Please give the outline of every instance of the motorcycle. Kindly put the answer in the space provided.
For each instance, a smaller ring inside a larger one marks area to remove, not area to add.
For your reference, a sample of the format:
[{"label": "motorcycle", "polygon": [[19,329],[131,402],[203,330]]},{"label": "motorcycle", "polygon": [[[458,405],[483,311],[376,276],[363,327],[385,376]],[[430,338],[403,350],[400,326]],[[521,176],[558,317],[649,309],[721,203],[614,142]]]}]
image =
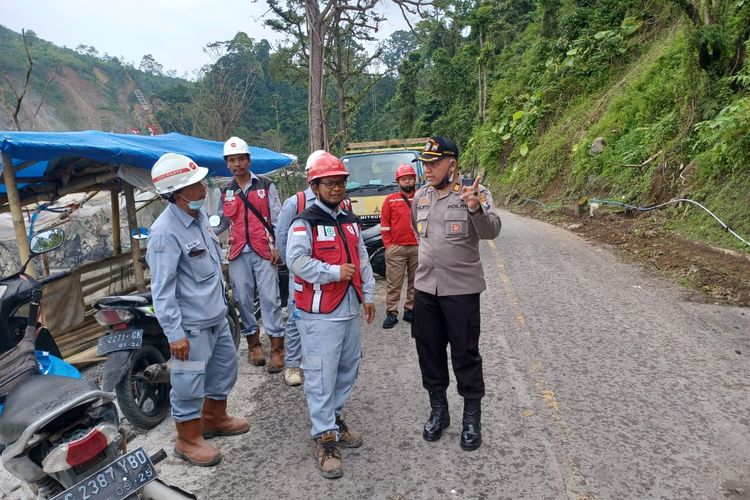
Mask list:
[{"label": "motorcycle", "polygon": [[136,498],[196,498],[189,494],[160,482],[154,464],[167,456],[163,450],[149,457],[142,447],[125,453],[125,441],[119,427],[119,418],[112,393],[103,391],[94,383],[83,379],[37,373],[35,346],[43,284],[24,273],[31,258],[59,247],[64,242],[64,233],[60,228],[36,234],[31,241],[31,256],[18,273],[0,280],[0,291],[4,314],[9,311],[7,324],[19,326],[21,320],[25,321],[25,330],[19,341],[15,329],[1,331],[5,348],[0,355],[0,398],[4,398],[0,422],[0,445],[3,466],[13,475],[24,482],[37,498],[69,500],[86,499],[94,500]]},{"label": "motorcycle", "polygon": [[381,227],[380,223],[362,230],[362,235],[369,257],[370,263],[374,273],[384,277],[386,268],[385,261],[385,249],[382,240]]},{"label": "motorcycle", "polygon": [[[166,416],[170,409],[169,393],[171,388],[169,369],[167,362],[170,358],[169,342],[155,315],[151,291],[120,296],[104,296],[94,304],[96,321],[108,330],[98,341],[97,356],[107,356],[102,385],[105,391],[115,391],[120,409],[129,422],[140,429],[148,430],[158,425]],[[231,299],[227,296],[228,310],[227,317],[235,346],[239,346],[241,334],[239,317]],[[138,234],[147,236],[147,231],[141,227]],[[145,266],[146,262],[142,257],[141,261]]]}]

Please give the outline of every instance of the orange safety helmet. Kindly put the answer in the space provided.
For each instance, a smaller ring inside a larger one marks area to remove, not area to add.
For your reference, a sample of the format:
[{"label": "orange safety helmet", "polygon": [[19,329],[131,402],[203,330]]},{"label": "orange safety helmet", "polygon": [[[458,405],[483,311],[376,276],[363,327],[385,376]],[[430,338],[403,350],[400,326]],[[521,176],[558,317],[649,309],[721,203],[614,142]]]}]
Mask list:
[{"label": "orange safety helmet", "polygon": [[330,177],[343,175],[348,177],[349,173],[341,160],[335,156],[327,152],[321,152],[313,159],[307,172],[307,180],[309,184],[316,180],[326,177]]},{"label": "orange safety helmet", "polygon": [[397,168],[395,175],[395,180],[398,181],[400,177],[412,176],[416,177],[416,173],[413,167],[410,164],[404,163]]}]

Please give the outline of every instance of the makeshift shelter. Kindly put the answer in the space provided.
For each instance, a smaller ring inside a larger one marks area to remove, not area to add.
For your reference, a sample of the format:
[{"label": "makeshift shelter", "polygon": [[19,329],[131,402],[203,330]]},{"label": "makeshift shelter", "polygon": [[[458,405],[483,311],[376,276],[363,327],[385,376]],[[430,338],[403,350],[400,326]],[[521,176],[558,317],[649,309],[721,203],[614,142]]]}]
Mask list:
[{"label": "makeshift shelter", "polygon": [[[152,136],[118,134],[95,131],[75,132],[0,132],[0,153],[2,157],[2,177],[0,185],[0,214],[10,212],[21,262],[29,257],[28,235],[23,215],[23,206],[54,202],[67,194],[108,191],[111,195],[114,257],[107,272],[113,273],[132,268],[136,287],[141,290],[144,286],[143,270],[139,260],[142,252],[138,239],[131,239],[131,255],[123,255],[120,233],[120,191],[124,193],[128,218],[129,234],[137,234],[137,223],[134,188],[151,189],[150,169],[160,156],[167,152],[185,154],[201,166],[208,168],[211,176],[232,177],[224,162],[222,143],[174,133]],[[293,160],[287,156],[264,148],[251,147],[252,169],[254,173],[266,173],[289,165]],[[101,268],[91,268],[99,275],[86,278],[79,275],[81,289],[95,285],[103,273]]]}]

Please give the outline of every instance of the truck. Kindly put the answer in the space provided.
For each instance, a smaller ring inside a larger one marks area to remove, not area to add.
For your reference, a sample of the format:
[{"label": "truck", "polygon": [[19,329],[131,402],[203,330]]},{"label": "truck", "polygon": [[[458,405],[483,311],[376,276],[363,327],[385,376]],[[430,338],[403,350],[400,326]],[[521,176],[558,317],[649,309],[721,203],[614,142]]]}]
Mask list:
[{"label": "truck", "polygon": [[381,208],[385,198],[388,194],[398,191],[398,186],[395,180],[395,172],[399,165],[406,163],[413,165],[417,174],[417,183],[420,184],[423,178],[423,169],[420,161],[413,162],[419,155],[428,139],[424,138],[412,138],[408,139],[395,139],[373,142],[361,142],[349,144],[341,158],[349,173],[347,185],[347,195],[351,198],[353,212],[359,217],[363,230],[379,225]]}]

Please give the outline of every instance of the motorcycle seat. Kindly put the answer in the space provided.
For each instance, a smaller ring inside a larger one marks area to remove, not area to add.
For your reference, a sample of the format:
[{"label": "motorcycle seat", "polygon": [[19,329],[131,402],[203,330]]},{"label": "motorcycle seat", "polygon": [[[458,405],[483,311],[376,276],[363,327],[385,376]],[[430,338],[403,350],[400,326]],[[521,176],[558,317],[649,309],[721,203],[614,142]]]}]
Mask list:
[{"label": "motorcycle seat", "polygon": [[58,415],[71,408],[70,404],[77,399],[86,400],[89,393],[94,399],[103,393],[95,383],[87,380],[50,375],[35,375],[19,383],[7,396],[4,403],[5,408],[0,417],[0,443],[6,445],[13,443],[17,440],[27,428],[33,425],[41,427],[53,419]]},{"label": "motorcycle seat", "polygon": [[152,304],[152,295],[151,290],[147,292],[137,293],[121,296],[106,296],[101,298],[97,303],[97,307],[141,307],[147,305]]}]

